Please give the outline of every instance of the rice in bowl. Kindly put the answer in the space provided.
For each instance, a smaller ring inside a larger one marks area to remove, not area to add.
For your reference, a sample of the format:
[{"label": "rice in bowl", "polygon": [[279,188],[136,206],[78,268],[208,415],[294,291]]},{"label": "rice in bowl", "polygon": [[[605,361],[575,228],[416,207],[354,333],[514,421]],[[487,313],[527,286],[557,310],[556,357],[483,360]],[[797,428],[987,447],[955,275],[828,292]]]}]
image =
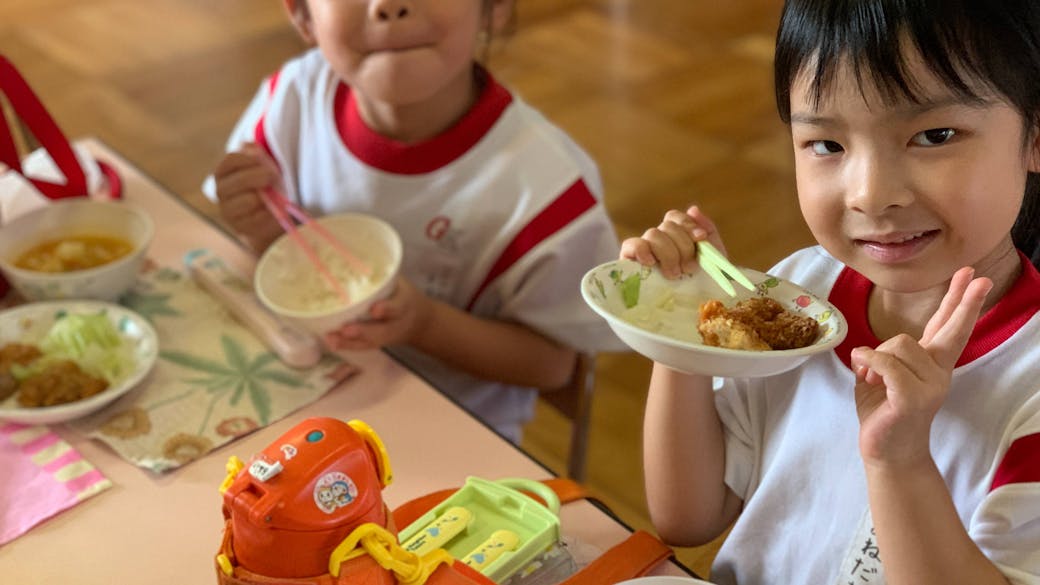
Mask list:
[{"label": "rice in bowl", "polygon": [[285,319],[319,335],[335,329],[348,322],[364,318],[371,304],[391,293],[401,264],[402,248],[400,238],[392,226],[373,216],[354,213],[344,213],[315,219],[372,269],[368,276],[356,270],[330,245],[311,228],[304,226],[298,231],[316,251],[321,261],[348,293],[349,302],[345,303],[314,266],[300,246],[287,233],[275,241],[262,256],[257,266],[254,278],[256,293],[265,306]]}]

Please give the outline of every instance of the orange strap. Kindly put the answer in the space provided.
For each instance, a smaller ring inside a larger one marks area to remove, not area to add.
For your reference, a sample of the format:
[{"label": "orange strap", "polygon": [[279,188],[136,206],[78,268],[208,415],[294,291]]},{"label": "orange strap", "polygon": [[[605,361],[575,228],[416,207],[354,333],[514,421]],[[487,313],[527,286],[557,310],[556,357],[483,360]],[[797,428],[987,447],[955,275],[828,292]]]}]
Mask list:
[{"label": "orange strap", "polygon": [[[541,482],[551,488],[559,498],[562,504],[588,498],[589,495],[585,487],[571,479],[563,478],[551,478],[549,479],[541,480]],[[540,501],[540,498],[535,497]]]},{"label": "orange strap", "polygon": [[566,580],[560,585],[600,585],[624,581],[644,575],[661,562],[672,556],[673,551],[656,537],[647,532],[640,530],[630,535],[626,540],[608,550],[584,568]]},{"label": "orange strap", "polygon": [[403,528],[410,526],[413,522],[445,500],[458,490],[453,488],[429,493],[406,502],[395,508],[392,513],[393,518],[396,526]]}]

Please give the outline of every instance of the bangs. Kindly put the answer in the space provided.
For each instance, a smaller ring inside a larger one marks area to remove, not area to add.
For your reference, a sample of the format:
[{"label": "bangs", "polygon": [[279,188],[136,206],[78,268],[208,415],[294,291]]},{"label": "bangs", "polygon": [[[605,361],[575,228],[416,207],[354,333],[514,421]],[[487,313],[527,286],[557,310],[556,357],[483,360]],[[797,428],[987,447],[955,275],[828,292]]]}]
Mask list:
[{"label": "bangs", "polygon": [[848,66],[863,95],[871,88],[889,105],[905,100],[920,104],[924,98],[920,86],[910,73],[909,59],[917,54],[931,72],[957,97],[969,102],[983,102],[980,91],[1004,94],[991,66],[982,55],[990,51],[979,51],[979,29],[987,26],[971,19],[993,15],[979,15],[963,0],[926,0],[919,2],[891,0],[794,0],[786,3],[777,40],[775,63],[776,99],[781,118],[786,123],[790,122],[790,89],[799,76],[805,75],[810,82],[810,105],[815,109],[832,84],[839,69]]}]

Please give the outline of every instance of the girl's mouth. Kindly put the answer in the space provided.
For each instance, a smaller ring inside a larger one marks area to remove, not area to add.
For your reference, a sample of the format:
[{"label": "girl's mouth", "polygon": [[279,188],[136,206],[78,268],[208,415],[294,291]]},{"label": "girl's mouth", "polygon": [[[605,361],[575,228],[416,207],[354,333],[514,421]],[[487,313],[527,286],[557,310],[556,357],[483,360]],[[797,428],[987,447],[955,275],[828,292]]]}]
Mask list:
[{"label": "girl's mouth", "polygon": [[927,247],[939,235],[939,230],[929,230],[920,232],[912,232],[873,237],[869,239],[854,239],[855,244],[863,250],[868,256],[881,263],[890,264],[905,262],[912,259]]}]

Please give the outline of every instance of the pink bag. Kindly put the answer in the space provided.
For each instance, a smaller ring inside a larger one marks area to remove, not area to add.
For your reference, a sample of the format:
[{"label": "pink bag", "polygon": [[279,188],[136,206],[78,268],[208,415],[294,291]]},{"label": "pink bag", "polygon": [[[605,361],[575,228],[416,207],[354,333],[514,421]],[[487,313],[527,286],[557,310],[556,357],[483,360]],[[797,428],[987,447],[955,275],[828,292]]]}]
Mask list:
[{"label": "pink bag", "polygon": [[[19,156],[11,129],[5,116],[0,111],[0,171],[0,177],[13,172],[25,180],[20,182],[31,194],[19,192],[6,195],[17,197],[41,195],[46,199],[53,200],[74,197],[85,197],[98,192],[106,193],[109,198],[117,199],[122,197],[122,181],[110,165],[83,154],[79,156],[29,85],[10,61],[0,54],[0,93],[7,99],[14,113],[33,134],[41,146],[42,153],[47,155],[59,174],[65,178],[63,183],[31,175],[31,171]],[[102,180],[92,190],[84,164],[95,164],[94,174],[100,173]],[[0,275],[0,299],[7,293],[8,285]],[[0,217],[4,221],[11,219]]]}]

